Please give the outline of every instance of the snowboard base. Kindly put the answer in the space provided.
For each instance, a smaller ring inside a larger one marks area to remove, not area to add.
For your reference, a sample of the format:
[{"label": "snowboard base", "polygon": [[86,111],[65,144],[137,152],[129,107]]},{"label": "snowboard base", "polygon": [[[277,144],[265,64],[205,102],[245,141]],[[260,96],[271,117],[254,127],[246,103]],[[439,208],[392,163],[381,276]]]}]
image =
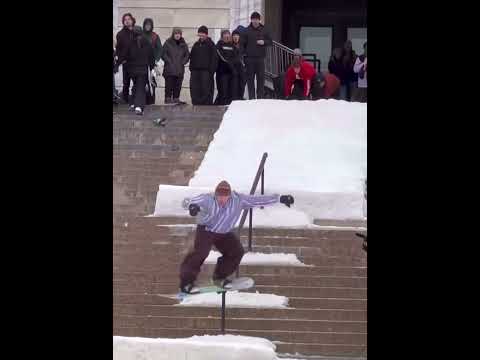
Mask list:
[{"label": "snowboard base", "polygon": [[214,285],[198,286],[199,289],[198,292],[192,293],[186,293],[180,292],[177,296],[177,298],[182,299],[186,297],[193,296],[206,293],[222,293],[232,291],[245,290],[253,287],[255,283],[253,279],[249,277],[240,277],[238,278],[234,278],[230,284],[229,283],[230,287],[228,289],[219,287]]}]

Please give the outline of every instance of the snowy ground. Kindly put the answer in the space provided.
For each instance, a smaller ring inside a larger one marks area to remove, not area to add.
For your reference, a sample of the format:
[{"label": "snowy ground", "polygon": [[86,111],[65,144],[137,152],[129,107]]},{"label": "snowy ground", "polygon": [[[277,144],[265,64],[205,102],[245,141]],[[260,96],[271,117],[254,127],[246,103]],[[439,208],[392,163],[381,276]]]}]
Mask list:
[{"label": "snowy ground", "polygon": [[[233,291],[229,291],[226,295],[226,306],[229,308],[273,308],[282,309],[288,307],[288,298],[284,296],[280,296],[272,294],[253,293]],[[187,297],[183,299],[180,303],[174,306],[194,306],[217,307],[221,307],[221,295],[214,293],[205,293]]]},{"label": "snowy ground", "polygon": [[144,338],[123,337],[113,336],[113,360],[215,360],[219,359],[226,360],[276,360],[277,358],[275,351],[276,347],[273,343],[265,339],[261,338],[228,335],[210,336],[206,335],[180,339],[172,339],[160,338],[156,339]]},{"label": "snowy ground", "polygon": [[265,168],[265,193],[294,194],[296,203],[290,209],[280,204],[254,212],[254,226],[273,226],[300,227],[312,224],[314,218],[327,219],[364,219],[363,182],[366,176],[367,105],[334,100],[322,100],[305,102],[270,100],[232,102],[199,168],[187,187],[159,186],[154,216],[170,215],[183,216],[187,213],[180,206],[182,198],[205,192],[211,192],[220,180],[227,179],[235,190],[248,193],[263,153],[269,153]]},{"label": "snowy ground", "polygon": [[[299,260],[295,254],[275,253],[271,254],[251,252],[246,252],[241,261],[241,265],[254,265],[277,266],[310,266],[306,265]],[[214,251],[210,251],[209,255],[205,261],[205,264],[217,264],[217,258],[221,256],[220,252]]]}]

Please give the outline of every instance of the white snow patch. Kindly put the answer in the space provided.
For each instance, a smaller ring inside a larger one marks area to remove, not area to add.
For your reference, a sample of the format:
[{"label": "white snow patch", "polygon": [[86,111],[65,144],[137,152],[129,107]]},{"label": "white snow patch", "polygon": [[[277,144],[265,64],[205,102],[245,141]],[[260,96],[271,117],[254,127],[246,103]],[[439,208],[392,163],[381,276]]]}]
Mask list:
[{"label": "white snow patch", "polygon": [[[288,307],[288,298],[284,296],[280,296],[272,294],[251,293],[234,291],[229,291],[226,295],[226,305],[230,308],[234,307],[241,308],[277,308],[279,309]],[[179,303],[174,306],[194,306],[217,307],[221,307],[221,295],[214,293],[204,293],[186,297]]]},{"label": "white snow patch", "polygon": [[[273,254],[252,252],[246,252],[241,261],[241,265],[250,265],[291,266],[310,266],[303,263],[297,258],[296,254],[274,253]],[[210,251],[209,255],[204,263],[209,264],[216,264],[218,259],[221,255],[221,253],[214,251]]]},{"label": "white snow patch", "polygon": [[364,219],[364,208],[363,188],[367,165],[367,104],[332,100],[307,101],[254,100],[250,101],[235,101],[230,105],[198,170],[190,181],[188,190],[160,185],[154,215],[186,215],[180,204],[187,193],[194,195],[205,192],[212,192],[219,180],[227,179],[234,189],[240,192],[248,193],[263,153],[269,152],[265,168],[265,193],[293,194],[296,203],[290,209],[281,204],[254,212],[254,226],[296,227],[311,224],[314,218],[325,219]]},{"label": "white snow patch", "polygon": [[113,336],[113,360],[119,360],[214,360],[218,359],[227,360],[277,360],[275,352],[276,346],[271,342],[262,338],[228,335],[211,336],[206,335],[204,336],[195,336],[188,338],[173,339],[161,338],[153,339],[149,338],[127,337]]}]

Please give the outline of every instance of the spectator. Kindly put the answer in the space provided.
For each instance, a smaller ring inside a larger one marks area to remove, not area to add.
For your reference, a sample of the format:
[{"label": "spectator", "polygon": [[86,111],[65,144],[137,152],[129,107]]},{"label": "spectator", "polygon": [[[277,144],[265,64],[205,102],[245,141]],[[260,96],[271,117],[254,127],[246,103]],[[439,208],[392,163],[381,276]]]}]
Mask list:
[{"label": "spectator", "polygon": [[143,28],[144,36],[150,41],[153,48],[154,53],[155,63],[157,63],[161,58],[163,50],[161,40],[159,36],[156,32],[153,31],[154,27],[154,24],[152,19],[150,18],[146,18],[143,23]]},{"label": "spectator", "polygon": [[367,103],[367,42],[365,42],[363,46],[364,50],[364,54],[359,56],[356,61],[354,66],[354,70],[358,75],[358,86],[355,93],[354,101],[362,102]]},{"label": "spectator", "polygon": [[134,85],[132,91],[132,96],[130,102],[130,108],[135,110],[136,115],[142,115],[143,113],[146,102],[146,86],[150,75],[149,68],[153,70],[154,64],[154,54],[152,44],[143,35],[142,28],[136,26],[133,31],[134,35],[134,39],[130,44],[126,52],[118,58],[118,62],[121,64],[126,64],[126,68],[133,80]]},{"label": "spectator", "polygon": [[193,105],[212,105],[213,101],[214,85],[213,77],[217,68],[218,60],[215,44],[213,42],[208,36],[208,28],[205,26],[200,26],[198,30],[198,35],[199,39],[192,47],[190,55],[190,69],[191,73],[190,82],[190,90]]},{"label": "spectator", "polygon": [[229,105],[236,95],[238,84],[238,75],[235,66],[238,61],[239,53],[237,49],[233,44],[229,30],[223,30],[221,33],[221,39],[217,42],[218,65],[216,75],[216,80],[218,93],[216,103],[218,105]]},{"label": "spectator", "polygon": [[312,82],[314,81],[316,74],[315,68],[308,62],[303,60],[301,50],[297,48],[294,51],[294,56],[292,65],[287,70],[285,78],[285,95],[288,100],[306,100],[311,94]]},{"label": "spectator", "polygon": [[[260,99],[264,98],[265,64],[265,60],[266,52],[265,47],[272,45],[272,40],[270,34],[264,26],[260,23],[261,17],[258,12],[253,12],[251,15],[251,22],[247,29],[243,35],[243,43],[245,55],[245,61],[247,76],[249,99]],[[257,88],[255,93],[255,91],[255,78],[256,76]]]},{"label": "spectator", "polygon": [[117,105],[118,103],[117,98],[118,98],[116,89],[115,84],[115,73],[117,72],[116,65],[116,50],[115,52],[116,44],[116,38],[114,33],[113,35],[113,56],[112,54],[113,61],[113,65],[112,63],[113,69],[112,73],[113,87],[113,104]]},{"label": "spectator", "polygon": [[347,72],[347,82],[348,84],[347,89],[348,91],[347,96],[347,100],[351,101],[355,93],[357,86],[358,77],[356,73],[355,73],[353,69],[357,56],[355,52],[352,47],[352,43],[351,40],[347,40],[344,45],[343,53],[343,57],[342,59]]},{"label": "spectator", "polygon": [[333,98],[338,99],[339,95],[340,84],[340,80],[334,75],[330,73],[324,72],[326,73],[319,73],[315,80],[315,81],[312,87],[312,95],[313,99],[321,99],[319,98],[328,99]]},{"label": "spectator", "polygon": [[237,50],[238,54],[237,61],[235,64],[236,73],[238,77],[237,82],[238,88],[235,92],[234,96],[234,100],[244,100],[244,94],[246,83],[246,70],[244,60],[244,55],[243,48],[241,45],[241,33],[237,30],[232,31],[232,39],[233,45]]},{"label": "spectator", "polygon": [[185,69],[185,65],[188,63],[190,54],[188,48],[188,46],[182,36],[182,29],[175,27],[172,32],[172,36],[166,40],[165,45],[164,43],[162,58],[164,62],[164,66],[163,75],[165,79],[165,104],[176,103],[185,103],[179,100],[183,81]]},{"label": "spectator", "polygon": [[[116,56],[126,59],[126,52],[134,38],[133,29],[135,25],[135,20],[131,13],[127,13],[122,16],[122,20],[123,28],[117,34]],[[128,64],[122,64],[123,84],[122,97],[125,103],[129,103],[130,83],[132,79],[130,75],[127,70]]]},{"label": "spectator", "polygon": [[348,70],[343,61],[343,54],[341,48],[335,48],[332,56],[329,62],[328,67],[329,72],[337,77],[340,81],[340,91],[339,98],[342,100],[347,100],[349,83],[348,82]]}]

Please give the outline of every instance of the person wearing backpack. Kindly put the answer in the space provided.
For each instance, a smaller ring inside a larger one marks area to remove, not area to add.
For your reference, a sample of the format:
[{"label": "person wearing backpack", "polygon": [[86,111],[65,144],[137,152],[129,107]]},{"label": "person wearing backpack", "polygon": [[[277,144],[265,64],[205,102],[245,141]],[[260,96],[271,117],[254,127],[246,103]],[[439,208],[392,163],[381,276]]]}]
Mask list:
[{"label": "person wearing backpack", "polygon": [[355,93],[354,99],[353,101],[361,102],[366,103],[367,101],[367,42],[365,42],[363,46],[364,50],[364,54],[359,56],[356,61],[354,67],[354,72],[358,74],[358,86]]},{"label": "person wearing backpack", "polygon": [[142,28],[136,26],[133,31],[134,33],[134,39],[130,44],[126,52],[121,55],[118,60],[119,64],[125,64],[129,73],[133,80],[134,85],[132,91],[132,96],[130,102],[130,109],[135,111],[136,115],[142,115],[146,104],[146,89],[150,74],[149,69],[153,69],[155,63],[154,52],[151,43],[147,38],[143,36],[143,32]]},{"label": "person wearing backpack", "polygon": [[222,30],[221,37],[216,46],[219,59],[216,74],[216,78],[218,95],[214,105],[230,105],[233,99],[237,97],[238,79],[237,70],[235,66],[238,61],[239,55],[237,48],[233,45],[229,30]]},{"label": "person wearing backpack", "polygon": [[155,63],[157,63],[161,58],[163,49],[160,37],[157,33],[153,31],[154,27],[154,24],[152,19],[150,18],[146,18],[143,23],[143,32],[145,37],[151,42],[153,49],[154,53]]},{"label": "person wearing backpack", "polygon": [[237,50],[237,60],[234,65],[236,70],[237,80],[237,88],[234,94],[234,100],[244,100],[244,95],[246,84],[246,70],[244,60],[244,55],[243,48],[241,44],[241,33],[239,29],[240,25],[237,29],[232,32],[232,41],[233,45]]},{"label": "person wearing backpack", "polygon": [[182,29],[175,27],[173,29],[171,37],[166,40],[164,44],[162,58],[164,62],[163,76],[165,79],[165,104],[180,104],[185,103],[179,100],[185,71],[185,66],[189,61],[190,54],[189,51],[188,46],[182,36]]}]

